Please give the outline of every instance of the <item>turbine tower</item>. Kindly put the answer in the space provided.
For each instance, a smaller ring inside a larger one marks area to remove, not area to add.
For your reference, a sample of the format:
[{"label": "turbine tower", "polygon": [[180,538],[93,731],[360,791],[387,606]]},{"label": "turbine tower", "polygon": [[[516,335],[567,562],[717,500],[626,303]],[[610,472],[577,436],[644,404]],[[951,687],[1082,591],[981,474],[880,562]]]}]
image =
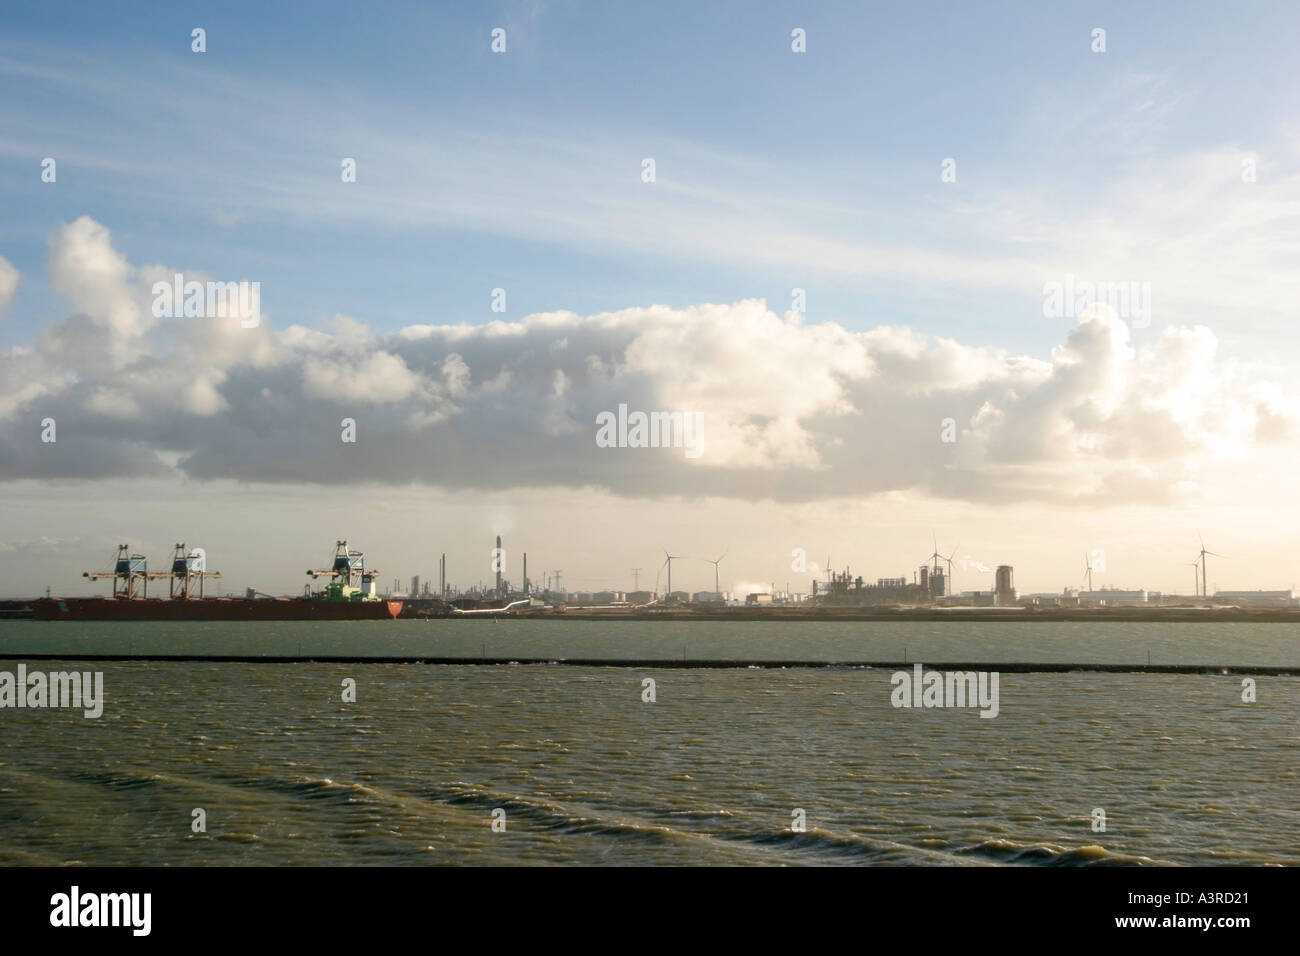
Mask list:
[{"label": "turbine tower", "polygon": [[933,543],[933,550],[931,555],[927,556],[927,561],[932,561],[933,572],[939,572],[939,561],[944,557],[937,551],[937,538],[932,537]]},{"label": "turbine tower", "polygon": [[958,548],[954,548],[951,554],[947,556],[942,555],[937,548],[937,538],[932,536],[933,549],[931,555],[927,556],[927,561],[932,562],[932,575],[937,578],[941,574],[940,561],[945,562],[948,567],[948,575],[945,581],[946,592],[950,595],[956,592],[953,586],[952,561]]},{"label": "turbine tower", "polygon": [[671,597],[672,592],[671,583],[671,560],[684,558],[686,556],[675,556],[671,555],[665,550],[667,570],[667,597]]},{"label": "turbine tower", "polygon": [[950,555],[943,559],[948,564],[948,578],[946,586],[950,594],[955,594],[956,590],[954,584],[954,578],[952,566],[952,559],[955,555],[957,550],[959,550],[959,545],[958,548],[954,548]]},{"label": "turbine tower", "polygon": [[1092,570],[1089,553],[1085,552],[1085,563],[1086,575],[1088,583],[1088,591],[1093,592],[1092,575]]},{"label": "turbine tower", "polygon": [[719,566],[721,561],[726,557],[729,552],[725,552],[719,559],[713,560],[705,559],[707,563],[712,563],[715,567],[715,594],[720,595],[719,578]]},{"label": "turbine tower", "polygon": [[1204,546],[1203,539],[1198,531],[1198,539],[1200,542],[1199,560],[1201,571],[1201,586],[1202,596],[1208,597],[1208,591],[1206,583],[1206,564],[1205,557],[1209,555],[1218,557],[1223,556],[1207,550]]}]

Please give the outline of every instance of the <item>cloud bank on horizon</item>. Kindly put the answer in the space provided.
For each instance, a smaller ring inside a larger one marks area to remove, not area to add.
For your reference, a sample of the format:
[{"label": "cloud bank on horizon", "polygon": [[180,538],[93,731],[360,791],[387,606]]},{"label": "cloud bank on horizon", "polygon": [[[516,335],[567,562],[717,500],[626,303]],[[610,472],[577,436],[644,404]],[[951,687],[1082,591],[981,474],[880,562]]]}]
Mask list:
[{"label": "cloud bank on horizon", "polygon": [[[679,308],[648,306],[584,316],[560,311],[487,324],[413,325],[380,335],[361,320],[338,315],[326,332],[299,326],[242,328],[238,319],[154,317],[151,288],[179,270],[127,262],[104,225],[84,215],[51,231],[46,255],[50,286],[74,311],[41,327],[33,341],[0,352],[0,480],[162,476],[268,482],[421,484],[449,488],[599,488],[634,497],[719,497],[789,501],[906,491],[973,502],[1052,501],[1108,505],[1167,501],[1195,485],[1207,463],[1230,461],[1248,469],[1256,451],[1300,435],[1300,398],[1280,385],[1259,380],[1218,354],[1216,337],[1207,327],[1169,325],[1138,348],[1122,320],[1097,309],[1084,314],[1046,361],[885,325],[859,332],[772,311],[759,299]],[[701,454],[693,458],[674,448],[606,448],[597,444],[597,418],[620,407],[700,415]],[[16,269],[0,259],[0,309],[20,280]],[[344,418],[356,421],[356,443],[341,440]],[[57,441],[43,443],[41,422],[57,422]]]}]

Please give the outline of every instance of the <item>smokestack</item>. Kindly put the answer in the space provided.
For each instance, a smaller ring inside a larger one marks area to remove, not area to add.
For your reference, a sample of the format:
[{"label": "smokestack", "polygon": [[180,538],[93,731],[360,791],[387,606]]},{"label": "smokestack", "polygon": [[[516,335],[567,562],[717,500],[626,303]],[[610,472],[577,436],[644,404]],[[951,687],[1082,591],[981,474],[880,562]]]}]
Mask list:
[{"label": "smokestack", "polygon": [[527,596],[530,590],[529,585],[527,567],[527,555],[525,551],[523,554],[523,564],[522,568],[523,580],[523,593]]},{"label": "smokestack", "polygon": [[502,549],[501,535],[496,536],[496,549],[495,562],[497,567],[496,576],[496,594],[498,598],[504,597],[502,586],[502,573],[501,569],[502,563]]}]

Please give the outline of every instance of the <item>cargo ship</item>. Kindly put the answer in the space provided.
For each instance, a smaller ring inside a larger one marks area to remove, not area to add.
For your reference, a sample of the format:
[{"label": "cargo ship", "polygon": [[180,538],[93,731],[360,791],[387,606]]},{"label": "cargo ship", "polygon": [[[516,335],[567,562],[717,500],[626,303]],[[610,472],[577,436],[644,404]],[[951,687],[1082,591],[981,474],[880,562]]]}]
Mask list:
[{"label": "cargo ship", "polygon": [[[128,545],[120,545],[112,571],[83,573],[88,579],[113,579],[112,597],[72,598],[47,597],[30,602],[34,619],[48,621],[260,621],[393,620],[401,613],[404,602],[384,599],[377,592],[378,571],[365,569],[363,552],[348,549],[347,540],[339,540],[330,568],[308,570],[306,574],[314,580],[325,576],[329,579],[322,591],[312,592],[309,585],[302,597],[274,597],[249,589],[243,598],[204,596],[204,581],[222,576],[206,569],[206,553],[177,543],[169,572],[149,572],[146,557],[131,552]],[[168,597],[148,598],[148,581],[167,577],[170,582]]]}]

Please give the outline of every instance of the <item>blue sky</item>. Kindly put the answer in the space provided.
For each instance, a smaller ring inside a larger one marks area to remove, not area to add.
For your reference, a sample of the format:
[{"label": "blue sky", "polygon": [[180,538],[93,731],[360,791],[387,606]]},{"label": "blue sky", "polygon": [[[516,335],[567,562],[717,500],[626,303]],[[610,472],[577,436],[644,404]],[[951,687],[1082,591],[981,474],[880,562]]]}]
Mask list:
[{"label": "blue sky", "polygon": [[[1,43],[0,252],[25,276],[0,335],[13,344],[63,309],[40,280],[48,231],[85,213],[108,227],[127,259],[262,281],[264,308],[278,327],[350,314],[384,332],[412,322],[488,322],[490,289],[506,288],[509,317],[565,308],[582,314],[654,303],[678,306],[759,297],[782,312],[795,286],[808,289],[809,317],[861,329],[885,323],[1043,355],[1061,336],[1041,315],[1041,284],[1074,265],[1063,236],[1072,221],[1106,217],[1100,228],[1129,226],[1119,191],[1204,150],[1243,149],[1295,173],[1295,10],[1286,4],[1070,4],[922,5],[727,3],[664,5],[537,2],[453,5],[375,3],[353,9],[315,4],[39,4],[11,11]],[[765,237],[771,261],[731,248],[738,233]],[[57,187],[38,182],[39,160],[49,154],[60,161]],[[916,252],[912,274],[877,255],[881,249]],[[846,259],[823,269],[818,241],[838,244]],[[1099,270],[1115,280],[1142,278],[1112,257]],[[358,184],[339,182],[340,157],[359,160]],[[208,53],[189,52],[192,27],[207,29]],[[639,182],[641,158],[656,158],[658,183]],[[508,53],[489,52],[490,30],[507,29]],[[807,30],[808,53],[790,52],[790,29]],[[957,159],[957,183],[939,182],[941,160]],[[1107,52],[1091,52],[1091,29],[1107,29]],[[944,275],[950,258],[975,274]],[[1054,228],[1053,244],[1035,240],[1036,230]]]},{"label": "blue sky", "polygon": [[[1118,584],[1181,587],[1196,527],[1234,559],[1222,584],[1294,584],[1300,563],[1275,563],[1300,519],[1280,515],[1300,430],[1300,127],[1299,8],[1288,3],[1015,4],[533,2],[462,4],[34,4],[6,10],[0,50],[0,498],[9,525],[0,570],[34,590],[126,539],[157,551],[180,534],[228,555],[258,540],[250,578],[294,590],[297,544],[319,533],[319,511],[362,480],[373,549],[402,574],[431,572],[428,548],[509,533],[546,564],[595,581],[611,559],[646,568],[664,550],[733,555],[739,584],[781,579],[794,546],[891,577],[927,552],[934,533],[983,566],[1011,562],[1027,589],[1077,583],[1079,554],[1103,547]],[[597,448],[593,416],[621,405],[696,410],[709,418],[708,454],[698,462]],[[153,317],[149,284],[178,270],[200,279],[259,281],[263,324],[251,330]],[[1044,285],[1067,280],[1150,285],[1151,324],[1046,315]],[[364,468],[338,440],[343,415],[363,422]],[[58,446],[41,443],[37,422],[58,418]],[[230,510],[193,508],[196,484]],[[807,316],[788,315],[793,288],[806,290]],[[40,181],[42,158],[57,160],[57,182]],[[190,52],[193,28],[205,28],[207,53]],[[357,159],[358,182],[340,181],[345,157]],[[506,29],[507,53],[490,52],[495,27]],[[806,30],[807,53],[791,52],[792,29]],[[419,509],[428,528],[412,541],[408,522]],[[490,311],[493,289],[507,290],[505,314]],[[952,419],[961,440],[942,441],[938,423]],[[656,160],[656,182],[640,179],[645,157]],[[956,160],[956,182],[940,180],[945,158]],[[1092,51],[1094,28],[1106,30],[1106,52]]]}]

